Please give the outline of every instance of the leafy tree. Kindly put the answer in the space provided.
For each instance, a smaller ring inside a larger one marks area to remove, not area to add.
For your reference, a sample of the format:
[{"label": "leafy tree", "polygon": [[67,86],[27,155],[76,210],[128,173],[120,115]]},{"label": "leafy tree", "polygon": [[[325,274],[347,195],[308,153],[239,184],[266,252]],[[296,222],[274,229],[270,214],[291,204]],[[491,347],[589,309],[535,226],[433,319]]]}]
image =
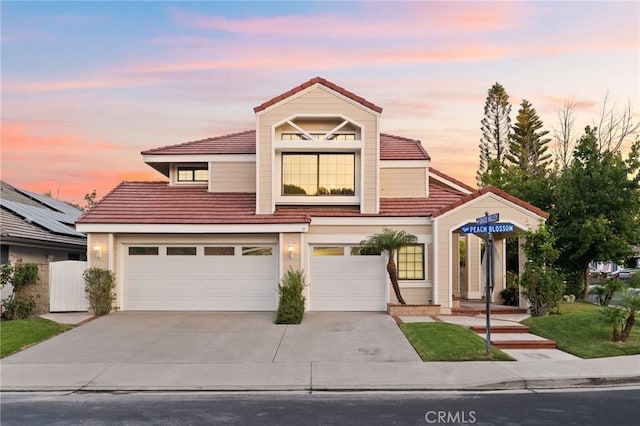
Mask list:
[{"label": "leafy tree", "polygon": [[600,151],[595,129],[587,127],[584,134],[576,143],[571,164],[558,180],[555,197],[555,203],[550,219],[556,233],[560,252],[559,263],[567,272],[581,272],[583,277],[583,291],[585,298],[588,290],[587,284],[588,265],[590,261],[623,259],[631,253],[631,245],[640,242],[640,227],[638,221],[640,214],[640,141],[636,140],[625,160],[619,151]]},{"label": "leafy tree", "polygon": [[85,206],[82,210],[86,211],[92,208],[97,202],[97,193],[95,189],[93,189],[91,193],[86,193],[84,197],[85,205]]},{"label": "leafy tree", "polygon": [[366,240],[360,242],[362,249],[370,252],[385,253],[388,260],[386,268],[394,290],[394,292],[399,303],[405,305],[406,303],[401,294],[398,282],[397,271],[395,260],[396,255],[399,249],[417,242],[417,237],[404,231],[401,231],[384,228],[381,233],[369,236]]},{"label": "leafy tree", "polygon": [[565,288],[562,275],[552,266],[559,256],[559,252],[555,247],[555,237],[545,225],[541,224],[537,231],[529,231],[525,233],[526,239],[524,246],[524,250],[527,260],[520,282],[523,288],[523,293],[528,299],[532,316],[543,316],[548,314],[549,310],[558,304],[562,297]]},{"label": "leafy tree", "polygon": [[480,144],[480,162],[477,177],[478,182],[482,187],[489,184],[500,187],[502,182],[501,174],[509,141],[509,136],[511,131],[510,118],[511,106],[509,102],[509,97],[502,85],[496,82],[488,91],[484,109],[484,116],[481,122],[482,136]]}]

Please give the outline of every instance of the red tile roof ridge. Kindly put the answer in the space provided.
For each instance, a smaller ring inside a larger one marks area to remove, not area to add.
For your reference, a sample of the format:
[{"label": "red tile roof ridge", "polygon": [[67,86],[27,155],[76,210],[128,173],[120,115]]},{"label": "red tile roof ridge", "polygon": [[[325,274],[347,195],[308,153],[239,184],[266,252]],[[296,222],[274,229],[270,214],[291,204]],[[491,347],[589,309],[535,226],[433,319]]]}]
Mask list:
[{"label": "red tile roof ridge", "polygon": [[345,96],[350,99],[378,113],[382,112],[382,108],[344,88],[321,77],[317,76],[261,104],[255,107],[253,112],[257,113],[267,108],[316,84],[322,85]]},{"label": "red tile roof ridge", "polygon": [[432,172],[442,178],[449,180],[453,183],[462,187],[467,190],[472,192],[477,190],[477,188],[474,188],[468,185],[463,182],[456,179],[446,174],[439,170],[432,167],[430,167],[428,171]]},{"label": "red tile roof ridge", "polygon": [[141,152],[142,155],[153,154],[158,153],[156,152],[169,148],[173,148],[186,146],[199,143],[218,140],[250,133],[255,133],[257,130],[243,130],[245,131],[240,131],[212,137],[176,144],[168,145],[160,147],[145,150]]},{"label": "red tile roof ridge", "polygon": [[550,214],[533,205],[491,185],[486,186],[467,195],[459,200],[434,212],[432,217],[435,218],[462,205],[488,193],[492,193],[499,196],[548,220],[549,215]]},{"label": "red tile roof ridge", "polygon": [[380,132],[380,136],[384,136],[392,138],[406,141],[415,142],[421,143],[421,141],[417,139],[413,138],[410,138],[402,136],[394,135],[382,132]]},{"label": "red tile roof ridge", "polygon": [[110,196],[120,188],[125,185],[128,181],[122,181],[118,184],[108,192],[97,202],[90,208],[85,211],[84,212],[76,221],[76,223],[78,223],[82,221],[91,211],[103,203],[106,198]]}]

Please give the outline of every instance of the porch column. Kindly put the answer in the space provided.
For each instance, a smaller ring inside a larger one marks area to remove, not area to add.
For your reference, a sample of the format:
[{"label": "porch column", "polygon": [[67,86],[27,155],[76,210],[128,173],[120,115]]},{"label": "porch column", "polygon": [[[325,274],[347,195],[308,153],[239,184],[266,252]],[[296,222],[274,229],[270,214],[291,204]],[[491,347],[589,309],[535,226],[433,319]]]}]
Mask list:
[{"label": "porch column", "polygon": [[506,239],[496,239],[494,241],[496,252],[499,258],[500,259],[494,259],[495,264],[494,267],[495,272],[494,283],[494,288],[492,296],[492,302],[501,304],[502,300],[499,293],[505,288],[506,278]]},{"label": "porch column", "polygon": [[467,287],[468,291],[467,296],[470,299],[482,299],[481,278],[481,251],[480,249],[481,239],[474,235],[469,234],[467,241],[467,264],[466,264],[468,280]]},{"label": "porch column", "polygon": [[[524,245],[527,238],[519,236],[518,239],[518,260],[519,258],[518,267],[518,272],[520,279],[524,273],[526,262],[526,256],[524,250]],[[528,303],[527,298],[522,295],[523,291],[522,286],[519,286],[519,307],[524,308],[528,308]]]},{"label": "porch column", "polygon": [[454,297],[459,297],[461,293],[460,290],[460,259],[459,252],[460,254],[459,234],[455,233],[451,233],[452,242],[451,246],[452,254],[452,293]]}]

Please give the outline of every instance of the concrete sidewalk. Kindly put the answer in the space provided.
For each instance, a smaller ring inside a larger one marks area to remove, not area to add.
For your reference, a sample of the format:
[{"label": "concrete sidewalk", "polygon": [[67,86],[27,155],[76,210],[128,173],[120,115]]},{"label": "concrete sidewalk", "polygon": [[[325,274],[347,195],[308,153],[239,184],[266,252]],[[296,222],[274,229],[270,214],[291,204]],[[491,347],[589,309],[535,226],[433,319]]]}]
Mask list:
[{"label": "concrete sidewalk", "polygon": [[[274,326],[269,314],[254,314],[239,322],[235,315],[183,314],[119,314],[97,319],[48,341],[2,360],[0,366],[0,391],[276,391],[289,390],[324,391],[471,390],[536,389],[640,384],[640,355],[586,360],[578,359],[551,359],[510,362],[421,362],[404,338],[396,340],[399,331],[389,316],[360,314],[308,315],[305,326]],[[231,352],[220,352],[231,346]]]},{"label": "concrete sidewalk", "polygon": [[536,389],[606,386],[640,383],[640,355],[576,361],[487,362],[463,362],[455,363],[433,362],[301,362],[255,363],[109,363],[77,364],[71,369],[65,364],[5,364],[1,365],[2,391],[240,391],[326,390],[378,391],[407,390],[469,390]]}]

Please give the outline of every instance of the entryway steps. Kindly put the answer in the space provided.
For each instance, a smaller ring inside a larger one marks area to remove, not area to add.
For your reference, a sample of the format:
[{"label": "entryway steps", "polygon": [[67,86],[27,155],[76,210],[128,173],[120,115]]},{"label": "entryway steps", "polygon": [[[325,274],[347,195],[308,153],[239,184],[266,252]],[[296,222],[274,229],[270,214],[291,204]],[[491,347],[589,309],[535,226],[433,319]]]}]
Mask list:
[{"label": "entryway steps", "polygon": [[[486,309],[461,307],[462,308],[455,308],[451,310],[452,315],[463,316],[473,316],[482,314],[486,314]],[[527,314],[527,309],[502,307],[498,309],[494,309],[492,306],[491,312],[494,314]]]},{"label": "entryway steps", "polygon": [[[517,325],[499,325],[491,326],[491,334],[498,333],[529,333],[529,327],[522,325]],[[472,326],[471,328],[474,332],[479,333],[486,333],[486,326]]]},{"label": "entryway steps", "polygon": [[500,341],[496,341],[492,340],[491,344],[497,348],[502,349],[556,349],[556,342],[548,340],[540,341],[520,340]]},{"label": "entryway steps", "polygon": [[[509,331],[496,332],[492,326],[491,344],[500,349],[556,349],[556,345],[555,341],[549,340],[539,336],[524,332],[522,330],[507,332]],[[485,331],[480,332],[476,331],[474,326],[474,331],[482,338],[486,337]],[[511,326],[502,326],[506,328]]]}]

